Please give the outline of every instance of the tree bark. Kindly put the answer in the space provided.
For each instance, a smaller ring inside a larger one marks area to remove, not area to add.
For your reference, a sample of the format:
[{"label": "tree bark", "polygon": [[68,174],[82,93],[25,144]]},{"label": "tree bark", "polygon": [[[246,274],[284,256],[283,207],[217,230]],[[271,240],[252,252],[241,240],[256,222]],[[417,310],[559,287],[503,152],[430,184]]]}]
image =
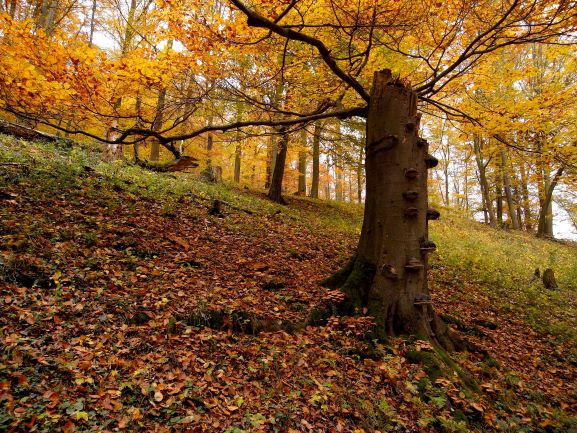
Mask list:
[{"label": "tree bark", "polygon": [[307,132],[304,127],[301,131],[302,148],[298,154],[298,187],[297,194],[302,196],[306,196],[306,179],[307,157],[307,150],[308,146],[307,139]]},{"label": "tree bark", "polygon": [[91,16],[90,25],[89,42],[89,46],[92,47],[93,45],[93,41],[95,30],[95,17],[97,5],[97,0],[93,0],[92,5]]},{"label": "tree bark", "polygon": [[525,163],[522,159],[519,165],[520,169],[521,185],[521,190],[523,207],[524,225],[526,231],[531,231],[533,228],[532,216],[530,202],[529,197],[528,182],[526,168]]},{"label": "tree bark", "polygon": [[241,171],[241,167],[242,151],[240,143],[240,134],[237,134],[236,140],[235,153],[234,177],[234,182],[238,184],[240,181]]},{"label": "tree bark", "polygon": [[517,216],[516,207],[513,198],[513,196],[509,174],[508,160],[506,150],[502,148],[501,153],[501,165],[503,176],[503,184],[508,208],[508,212],[511,222],[511,228],[517,230],[521,227]]},{"label": "tree bark", "polygon": [[503,202],[502,179],[502,170],[500,166],[494,174],[495,192],[495,201],[496,215],[498,227],[503,228]]},{"label": "tree bark", "polygon": [[[135,109],[137,117],[136,123],[135,127],[140,127],[141,125],[141,118],[142,102],[142,98],[139,93],[138,95],[137,93],[135,104]],[[133,151],[134,161],[138,162],[140,160],[140,156],[139,152],[140,148],[140,142],[135,142],[133,146]]]},{"label": "tree bark", "polygon": [[268,196],[271,200],[278,203],[285,204],[285,201],[282,196],[282,184],[284,175],[284,171],[288,146],[289,135],[286,131],[286,128],[281,128],[280,133],[280,140],[278,144],[278,153],[277,155]]},{"label": "tree bark", "polygon": [[[161,130],[163,124],[167,90],[164,86],[159,92],[158,96],[156,110],[156,114],[152,126],[152,130],[157,132]],[[160,143],[156,140],[152,142],[150,154],[150,161],[158,161],[160,152]],[[173,40],[169,40],[167,44],[167,51],[171,51],[173,44]]]},{"label": "tree bark", "polygon": [[275,135],[271,134],[269,142],[267,148],[267,153],[266,168],[264,189],[270,189],[272,176],[276,162],[276,159],[278,150],[275,139],[276,139]]},{"label": "tree bark", "polygon": [[356,169],[357,191],[357,201],[359,204],[362,203],[363,175],[363,169],[364,149],[360,145],[359,150],[358,159]]},{"label": "tree bark", "polygon": [[554,189],[563,173],[565,167],[561,166],[556,172],[552,180],[547,182],[547,186],[546,193],[541,206],[539,214],[539,221],[538,225],[537,236],[553,238],[554,237],[552,221],[552,198]]},{"label": "tree bark", "polygon": [[310,197],[318,199],[319,197],[320,166],[320,138],[322,130],[322,125],[318,120],[314,126],[313,139],[312,172],[312,177]]},{"label": "tree bark", "polygon": [[417,97],[414,91],[404,84],[392,79],[390,70],[375,72],[368,113],[366,143],[366,200],[363,225],[357,253],[346,268],[326,281],[327,285],[340,288],[347,296],[344,306],[345,313],[367,314],[375,318],[376,326],[375,337],[382,338],[388,335],[410,334],[423,336],[449,350],[455,349],[446,327],[433,310],[427,284],[427,254],[435,247],[428,239],[428,219],[436,219],[439,213],[429,212],[427,205],[427,169],[433,167],[438,161],[428,155],[428,143],[418,137],[418,116],[416,110]]},{"label": "tree bark", "polygon": [[[278,154],[280,150],[278,147],[275,135],[273,134],[270,139],[269,146],[266,170],[265,189],[270,189],[272,185],[272,180],[276,167]],[[282,108],[284,95],[284,84],[282,80],[278,81],[275,87],[273,98],[272,106],[276,108]],[[275,113],[274,118],[278,120],[278,113]]]},{"label": "tree bark", "polygon": [[[234,182],[238,184],[239,182],[240,184],[241,170],[242,149],[240,144],[241,139],[240,130],[237,130],[235,141],[236,142],[235,149],[234,177]],[[237,101],[236,106],[236,121],[241,123],[243,116],[243,105],[241,101]]]},{"label": "tree bark", "polygon": [[11,0],[9,4],[8,11],[9,14],[12,19],[14,19],[16,14],[17,4],[17,0]]},{"label": "tree bark", "polygon": [[38,27],[43,28],[45,32],[48,36],[54,31],[55,25],[56,16],[56,12],[59,6],[57,1],[47,0],[42,0],[40,7],[40,13],[37,19],[37,23]]},{"label": "tree bark", "polygon": [[476,133],[473,139],[473,144],[479,177],[480,187],[482,194],[484,205],[484,209],[489,219],[489,223],[492,227],[496,227],[496,220],[495,213],[489,191],[489,186],[486,175],[486,168],[489,162],[484,162],[482,154],[481,143],[481,139]]},{"label": "tree bark", "polygon": [[338,203],[343,201],[343,179],[342,156],[337,153],[335,153],[334,161],[335,173],[335,199]]}]

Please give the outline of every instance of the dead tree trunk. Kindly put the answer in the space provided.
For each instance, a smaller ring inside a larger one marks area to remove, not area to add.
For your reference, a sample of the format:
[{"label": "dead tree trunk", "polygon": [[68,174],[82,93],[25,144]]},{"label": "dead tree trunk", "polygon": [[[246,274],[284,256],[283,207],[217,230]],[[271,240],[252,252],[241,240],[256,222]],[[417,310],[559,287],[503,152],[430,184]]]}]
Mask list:
[{"label": "dead tree trunk", "polygon": [[326,281],[329,287],[339,287],[347,296],[344,306],[345,314],[368,314],[376,319],[376,337],[404,334],[420,335],[450,350],[454,348],[446,327],[433,310],[427,284],[427,254],[436,247],[428,239],[428,219],[436,219],[440,215],[427,207],[427,169],[435,166],[439,162],[428,154],[428,143],[417,135],[419,118],[416,111],[417,95],[407,85],[392,79],[390,71],[386,70],[375,73],[368,114],[366,144],[366,200],[363,225],[357,253],[347,267]]}]

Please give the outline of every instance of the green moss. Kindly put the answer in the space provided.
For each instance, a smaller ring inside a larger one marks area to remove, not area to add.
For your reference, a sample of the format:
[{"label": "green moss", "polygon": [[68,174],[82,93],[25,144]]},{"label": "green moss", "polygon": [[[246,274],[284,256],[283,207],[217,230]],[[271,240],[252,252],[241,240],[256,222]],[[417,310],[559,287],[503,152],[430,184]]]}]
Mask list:
[{"label": "green moss", "polygon": [[345,266],[335,273],[321,282],[321,285],[330,289],[334,289],[342,287],[345,283],[353,271],[356,261],[357,256],[355,255],[350,259]]},{"label": "green moss", "polygon": [[438,359],[435,353],[431,352],[419,351],[408,351],[405,355],[406,359],[410,362],[415,364],[419,363],[423,365],[423,368],[426,373],[431,381],[434,381],[442,376],[443,376],[443,370],[441,364]]},{"label": "green moss", "polygon": [[353,269],[341,289],[346,294],[348,298],[347,300],[348,308],[353,312],[361,311],[366,304],[366,295],[375,275],[375,266],[361,256],[357,256],[354,265]]},{"label": "green moss", "polygon": [[465,388],[464,391],[479,393],[481,392],[479,385],[471,374],[461,369],[457,364],[450,356],[447,352],[442,349],[438,348],[434,348],[435,353],[442,361],[445,365],[453,371],[456,372]]}]

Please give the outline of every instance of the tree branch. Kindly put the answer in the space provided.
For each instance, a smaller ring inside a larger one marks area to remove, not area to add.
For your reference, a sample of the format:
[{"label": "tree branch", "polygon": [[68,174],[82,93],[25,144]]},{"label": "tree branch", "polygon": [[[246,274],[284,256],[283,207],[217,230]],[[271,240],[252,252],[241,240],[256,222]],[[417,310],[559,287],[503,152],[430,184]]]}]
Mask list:
[{"label": "tree branch", "polygon": [[358,81],[339,67],[335,60],[331,55],[330,50],[319,40],[303,33],[298,32],[289,28],[281,26],[276,23],[271,21],[246,7],[240,0],[230,0],[236,7],[247,16],[247,24],[252,27],[262,28],[267,29],[278,35],[289,39],[303,42],[316,48],[325,63],[335,75],[351,87],[360,95],[362,99],[368,103],[370,101],[370,97],[368,93]]},{"label": "tree branch", "polygon": [[355,116],[366,117],[367,113],[367,108],[363,106],[353,108],[314,114],[288,119],[276,120],[263,120],[235,122],[227,124],[221,125],[206,126],[186,134],[165,137],[160,133],[148,129],[136,128],[131,128],[126,130],[115,140],[111,143],[124,144],[125,139],[132,135],[149,136],[154,137],[163,144],[181,140],[187,140],[208,132],[219,131],[223,132],[246,127],[257,126],[285,127],[303,123],[307,123],[322,119],[334,117],[343,119]]}]

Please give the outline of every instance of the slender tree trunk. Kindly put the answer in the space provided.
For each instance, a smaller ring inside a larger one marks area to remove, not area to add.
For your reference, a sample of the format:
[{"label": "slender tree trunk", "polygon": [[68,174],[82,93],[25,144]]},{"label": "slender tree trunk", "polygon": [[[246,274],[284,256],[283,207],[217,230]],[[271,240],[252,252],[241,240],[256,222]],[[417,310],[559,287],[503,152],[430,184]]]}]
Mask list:
[{"label": "slender tree trunk", "polygon": [[240,133],[238,133],[236,139],[235,154],[234,177],[234,182],[238,184],[240,181],[241,171],[241,167],[242,151],[240,143]]},{"label": "slender tree trunk", "polygon": [[[210,182],[219,182],[221,179],[221,177],[217,167],[213,167],[212,162],[213,142],[214,138],[212,133],[208,132],[206,140],[206,164],[204,168],[200,174],[200,178],[205,181]],[[207,126],[211,128],[214,119],[212,115],[209,115],[207,119]]]},{"label": "slender tree trunk", "polygon": [[[152,131],[157,131],[161,130],[163,122],[163,114],[165,103],[166,93],[166,89],[162,88],[159,92],[157,100],[156,113],[152,126]],[[150,161],[158,161],[160,153],[160,144],[156,139],[152,143],[150,153]]]},{"label": "slender tree trunk", "polygon": [[310,197],[319,199],[320,164],[320,140],[322,129],[322,124],[318,121],[314,124],[313,141],[312,164],[312,177]]},{"label": "slender tree trunk", "polygon": [[554,237],[553,230],[553,219],[552,202],[552,198],[548,198],[549,190],[552,194],[551,185],[551,170],[550,166],[547,161],[544,165],[545,168],[544,173],[546,197],[545,196],[546,210],[546,216],[545,220],[546,228],[546,235],[552,238]]},{"label": "slender tree trunk", "polygon": [[268,143],[267,148],[267,155],[265,177],[265,181],[264,188],[269,190],[271,183],[272,175],[276,161],[277,150],[276,139],[275,135],[272,134]]},{"label": "slender tree trunk", "polygon": [[92,47],[95,30],[95,17],[97,5],[97,0],[93,0],[92,5],[91,18],[90,23],[89,44],[90,47]]},{"label": "slender tree trunk", "polygon": [[[136,122],[135,127],[140,127],[140,125],[142,101],[140,94],[138,94],[136,98],[135,107],[137,118]],[[133,146],[133,151],[134,161],[137,162],[140,160],[139,150],[140,144],[139,142],[135,142]]]},{"label": "slender tree trunk", "polygon": [[444,184],[445,189],[445,193],[444,200],[445,203],[448,207],[450,205],[449,200],[450,200],[449,193],[449,177],[448,168],[449,166],[448,161],[445,165],[444,170],[445,186]]},{"label": "slender tree trunk", "polygon": [[349,168],[348,173],[348,198],[348,202],[353,202],[353,175],[352,170],[353,169]]},{"label": "slender tree trunk", "polygon": [[547,189],[540,209],[537,236],[553,238],[554,237],[552,220],[552,198],[554,189],[563,173],[565,167],[561,166],[557,171],[553,177],[553,179],[547,182]]},{"label": "slender tree trunk", "polygon": [[[163,124],[167,90],[164,86],[159,92],[157,100],[156,113],[152,126],[152,130],[157,132],[161,130]],[[150,154],[150,161],[158,161],[160,152],[160,144],[156,139],[152,144]],[[173,40],[169,40],[167,44],[167,51],[171,51],[173,44]]]},{"label": "slender tree trunk", "polygon": [[[236,136],[235,156],[234,173],[234,183],[240,183],[241,171],[241,162],[242,156],[241,139],[240,130],[238,130]],[[236,121],[238,122],[242,121],[243,115],[243,105],[241,101],[237,101],[236,106]]]},{"label": "slender tree trunk", "polygon": [[502,170],[499,166],[497,170],[494,174],[495,192],[495,204],[497,221],[498,227],[503,227],[503,203],[502,180]]},{"label": "slender tree trunk", "polygon": [[342,160],[341,156],[336,153],[334,158],[335,178],[335,199],[338,203],[343,201],[343,179],[341,162]]},{"label": "slender tree trunk", "polygon": [[14,19],[16,15],[17,5],[17,0],[11,0],[9,4],[9,8],[8,12],[11,18]]},{"label": "slender tree trunk", "polygon": [[346,268],[326,281],[327,285],[340,288],[347,296],[345,311],[349,313],[368,314],[376,319],[376,338],[388,335],[411,334],[424,336],[448,349],[454,348],[446,327],[433,310],[427,284],[427,254],[435,247],[428,239],[428,219],[438,217],[438,212],[427,209],[427,169],[436,165],[438,161],[427,154],[428,143],[418,137],[418,117],[416,110],[417,95],[411,89],[392,79],[390,71],[375,72],[367,121],[366,154],[366,201],[363,225],[357,253]]},{"label": "slender tree trunk", "polygon": [[258,159],[258,155],[259,151],[258,150],[258,146],[255,146],[252,160],[251,177],[250,175],[251,183],[251,187],[255,188],[256,178],[256,162]]},{"label": "slender tree trunk", "polygon": [[[212,133],[208,133],[207,138],[206,144],[207,156],[207,161],[206,159],[207,167],[210,169],[212,165],[212,160],[213,142],[214,138]],[[208,126],[211,127],[213,126],[213,117],[211,114],[208,119]]]},{"label": "slender tree trunk", "polygon": [[525,162],[521,160],[519,165],[520,169],[521,183],[521,189],[523,208],[524,222],[525,230],[530,231],[533,229],[532,215],[529,197],[528,185],[528,181]]},{"label": "slender tree trunk", "polygon": [[511,228],[517,230],[520,228],[519,221],[517,217],[516,207],[513,199],[513,195],[511,185],[509,174],[508,160],[506,150],[502,148],[501,153],[501,165],[503,176],[503,184],[508,207],[508,212],[511,222]]},{"label": "slender tree trunk", "polygon": [[51,0],[42,0],[40,8],[40,13],[38,17],[36,22],[38,26],[43,29],[47,35],[50,35],[54,30],[57,8],[58,10],[58,2]]},{"label": "slender tree trunk", "polygon": [[286,204],[282,196],[282,184],[284,175],[284,171],[288,147],[289,136],[285,128],[281,128],[280,133],[280,140],[278,144],[278,153],[275,164],[268,196],[271,200],[282,204]]},{"label": "slender tree trunk", "polygon": [[483,199],[485,213],[488,215],[489,223],[492,227],[496,227],[496,221],[495,212],[489,192],[489,186],[486,174],[487,163],[485,163],[482,156],[481,143],[481,138],[477,135],[475,135],[473,141],[475,156],[479,177],[480,187]]},{"label": "slender tree trunk", "polygon": [[[266,170],[265,188],[270,190],[274,173],[276,169],[277,158],[280,150],[277,143],[276,137],[273,133],[270,138]],[[283,105],[282,103],[284,96],[284,84],[281,79],[275,87],[272,106],[279,108]],[[278,113],[275,113],[274,118],[278,118]]]},{"label": "slender tree trunk", "polygon": [[359,147],[359,151],[357,164],[356,168],[357,188],[357,202],[362,203],[363,176],[363,167],[364,151],[363,147]]},{"label": "slender tree trunk", "polygon": [[302,150],[299,150],[298,159],[298,187],[297,194],[302,196],[306,196],[306,180],[307,158],[307,150],[308,146],[307,139],[307,132],[304,127],[301,131]]},{"label": "slender tree trunk", "polygon": [[326,195],[326,200],[332,200],[331,177],[330,173],[331,171],[331,157],[329,153],[326,158],[326,165],[327,181],[325,189]]},{"label": "slender tree trunk", "polygon": [[468,215],[469,209],[469,163],[470,153],[465,160],[464,182],[464,196],[465,210]]}]

